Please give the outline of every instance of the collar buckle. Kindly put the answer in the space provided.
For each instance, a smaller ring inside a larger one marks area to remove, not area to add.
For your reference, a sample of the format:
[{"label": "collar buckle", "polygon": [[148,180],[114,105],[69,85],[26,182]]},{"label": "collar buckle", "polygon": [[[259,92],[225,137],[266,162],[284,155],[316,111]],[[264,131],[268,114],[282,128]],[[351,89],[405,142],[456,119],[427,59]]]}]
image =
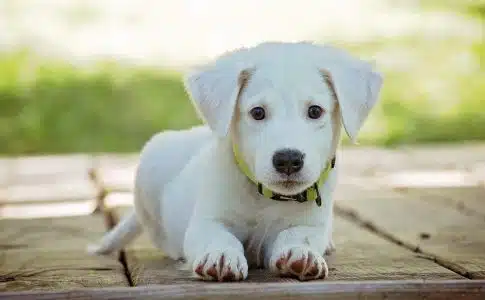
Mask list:
[{"label": "collar buckle", "polygon": [[308,201],[306,194],[306,190],[305,192],[299,194],[288,196],[277,194],[275,192],[271,198],[272,200],[281,201],[295,201],[301,203]]},{"label": "collar buckle", "polygon": [[322,203],[322,199],[319,191],[318,184],[316,183],[315,182],[314,187],[316,194],[315,203],[316,201],[317,206],[321,207]]}]

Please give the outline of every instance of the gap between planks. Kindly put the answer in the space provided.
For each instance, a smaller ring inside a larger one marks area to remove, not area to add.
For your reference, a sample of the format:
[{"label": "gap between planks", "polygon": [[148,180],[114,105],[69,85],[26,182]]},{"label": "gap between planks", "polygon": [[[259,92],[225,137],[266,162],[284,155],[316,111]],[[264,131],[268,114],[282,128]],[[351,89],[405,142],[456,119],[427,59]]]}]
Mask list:
[{"label": "gap between planks", "polygon": [[[336,212],[365,228],[399,245],[438,263],[458,274],[471,279],[485,279],[485,242],[482,237],[485,232],[485,223],[479,215],[467,215],[446,204],[448,191],[431,195],[427,193],[402,194],[392,189],[379,189],[371,188],[357,192],[347,188],[340,188],[337,194]],[[459,191],[453,195],[455,199],[475,205],[477,199],[467,197]],[[478,200],[482,199],[482,193],[479,189]],[[473,194],[471,189],[469,195]]]},{"label": "gap between planks", "polygon": [[461,267],[453,263],[421,249],[420,247],[404,241],[402,241],[390,233],[376,225],[372,221],[362,218],[358,213],[353,210],[344,208],[336,204],[334,207],[335,214],[350,221],[351,222],[390,242],[420,255],[421,258],[430,260],[445,268],[458,274],[468,279],[473,279],[469,272],[465,270]]},{"label": "gap between planks", "polygon": [[[95,166],[88,171],[90,180],[92,181],[97,191],[96,207],[93,213],[102,213],[105,220],[105,224],[108,231],[115,227],[119,221],[111,209],[107,209],[105,201],[110,192],[110,190],[105,186],[100,178],[98,169]],[[123,267],[124,275],[130,287],[134,287],[133,281],[128,265],[126,257],[126,253],[124,249],[123,249],[118,252],[118,260]]]},{"label": "gap between planks", "polygon": [[[134,287],[135,286],[131,274],[126,257],[126,253],[124,249],[123,249],[118,252],[118,259],[121,264],[122,264],[124,272],[124,275],[127,280],[130,287]],[[108,229],[109,230],[115,227],[119,220],[111,209],[105,209],[101,212],[104,214],[106,221]]]}]

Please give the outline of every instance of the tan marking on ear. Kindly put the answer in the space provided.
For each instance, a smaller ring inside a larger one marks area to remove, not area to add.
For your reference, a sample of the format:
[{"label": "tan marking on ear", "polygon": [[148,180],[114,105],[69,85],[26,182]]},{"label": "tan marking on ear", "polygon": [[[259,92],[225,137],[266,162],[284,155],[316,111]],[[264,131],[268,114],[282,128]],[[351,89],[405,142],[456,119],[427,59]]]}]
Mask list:
[{"label": "tan marking on ear", "polygon": [[[239,109],[239,100],[251,77],[254,70],[254,68],[250,68],[252,69],[245,69],[240,72],[238,78],[238,85],[239,89],[238,91],[235,109],[237,112]],[[231,127],[236,123],[239,121],[239,114],[235,113],[233,118]]]},{"label": "tan marking on ear", "polygon": [[246,86],[252,74],[253,69],[245,69],[241,71],[238,78],[239,92],[238,97],[239,97]]},{"label": "tan marking on ear", "polygon": [[254,69],[245,69],[241,71],[238,78],[238,83],[239,89],[237,97],[236,108],[238,107],[239,103],[239,99],[247,85]]},{"label": "tan marking on ear", "polygon": [[329,71],[322,69],[320,72],[325,82],[329,88],[331,93],[334,100],[334,108],[332,114],[332,125],[333,129],[332,144],[332,151],[331,149],[332,156],[335,156],[338,147],[341,141],[340,137],[341,131],[341,122],[340,107],[337,94],[336,93],[334,84],[333,79]]},{"label": "tan marking on ear", "polygon": [[322,69],[321,68],[320,72],[325,82],[329,88],[335,101],[339,102],[338,101],[338,98],[336,93],[334,84],[333,79],[329,71]]},{"label": "tan marking on ear", "polygon": [[246,84],[250,77],[252,73],[251,72],[249,69],[245,69],[240,72],[238,80],[238,83],[240,86],[241,87]]},{"label": "tan marking on ear", "polygon": [[332,157],[336,155],[337,149],[339,146],[341,142],[341,118],[339,102],[335,101],[335,106],[334,110],[332,114],[332,126],[333,130],[332,137],[332,146],[331,151]]}]

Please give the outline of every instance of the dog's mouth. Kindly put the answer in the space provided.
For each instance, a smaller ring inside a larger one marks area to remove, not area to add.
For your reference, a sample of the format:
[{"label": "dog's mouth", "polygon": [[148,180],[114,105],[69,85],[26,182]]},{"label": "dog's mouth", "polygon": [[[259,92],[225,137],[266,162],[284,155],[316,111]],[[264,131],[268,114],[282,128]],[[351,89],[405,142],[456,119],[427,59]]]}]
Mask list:
[{"label": "dog's mouth", "polygon": [[294,180],[282,180],[284,181],[279,181],[275,182],[275,184],[288,189],[292,189],[299,186],[303,184],[302,182]]},{"label": "dog's mouth", "polygon": [[293,195],[298,194],[304,191],[307,187],[308,183],[306,182],[291,179],[287,179],[285,180],[280,180],[271,182],[271,188],[276,192],[283,195]]}]

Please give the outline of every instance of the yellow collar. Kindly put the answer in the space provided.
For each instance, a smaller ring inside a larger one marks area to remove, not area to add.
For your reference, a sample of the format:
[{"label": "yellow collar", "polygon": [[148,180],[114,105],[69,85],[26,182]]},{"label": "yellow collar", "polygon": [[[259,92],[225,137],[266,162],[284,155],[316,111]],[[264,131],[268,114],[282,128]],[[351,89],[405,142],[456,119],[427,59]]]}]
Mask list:
[{"label": "yellow collar", "polygon": [[301,193],[299,194],[289,196],[278,194],[272,191],[266,187],[256,180],[242,156],[236,144],[233,143],[233,150],[236,162],[240,169],[250,180],[256,184],[258,188],[258,192],[262,195],[273,200],[282,201],[287,201],[291,200],[299,202],[315,201],[318,206],[322,206],[322,200],[320,195],[318,186],[324,183],[327,179],[329,175],[331,170],[334,168],[336,159],[335,157],[330,161],[322,172],[317,182],[316,182],[310,187]]}]

